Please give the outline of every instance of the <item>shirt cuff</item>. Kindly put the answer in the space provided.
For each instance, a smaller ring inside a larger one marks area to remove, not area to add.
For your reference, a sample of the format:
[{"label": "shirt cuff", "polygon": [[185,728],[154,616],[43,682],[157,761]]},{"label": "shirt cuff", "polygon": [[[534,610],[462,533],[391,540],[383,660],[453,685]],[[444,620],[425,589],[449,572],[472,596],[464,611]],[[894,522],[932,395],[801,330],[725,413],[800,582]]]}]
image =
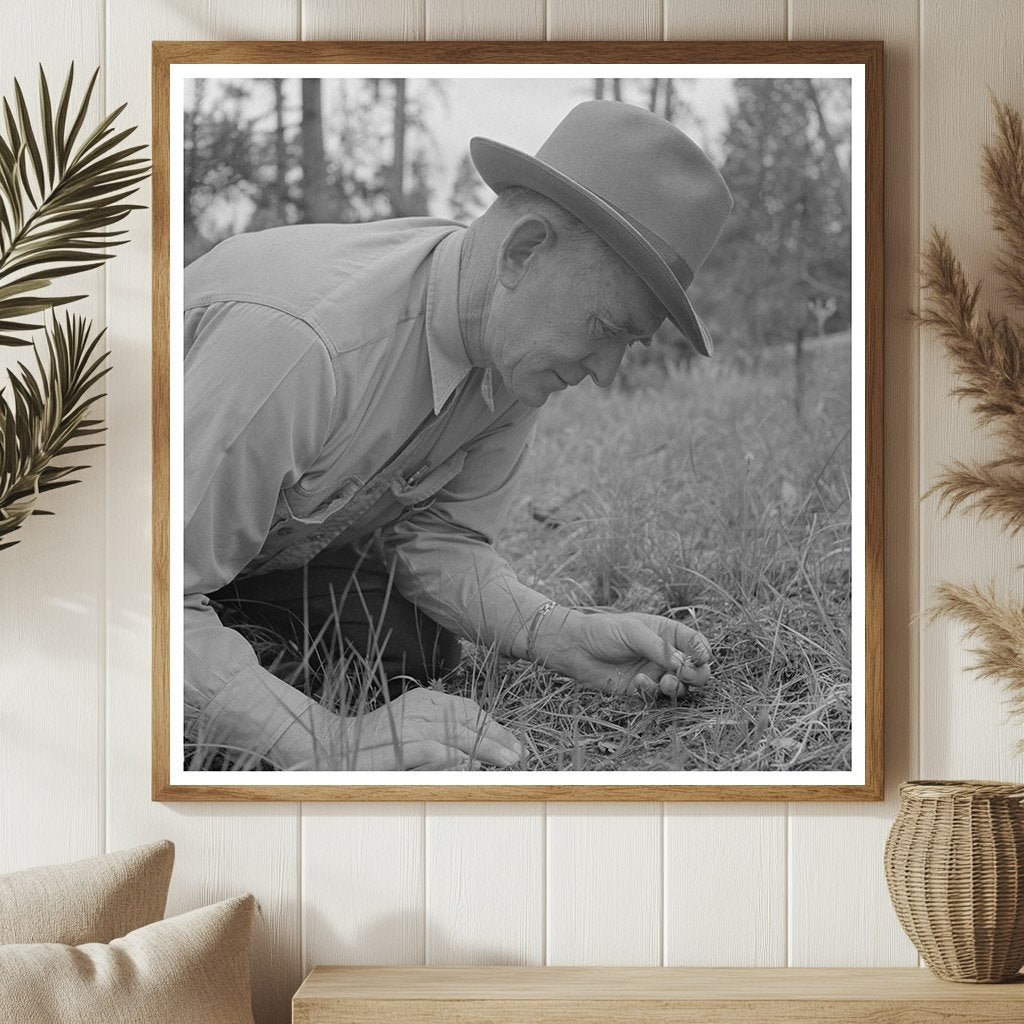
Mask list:
[{"label": "shirt cuff", "polygon": [[339,717],[319,705],[315,700],[259,667],[244,666],[230,676],[216,694],[194,718],[193,733],[195,744],[212,750],[225,749],[233,756],[251,755],[271,761],[277,767],[286,769],[307,760],[311,767],[316,761],[337,753],[331,749],[339,730],[331,727]]}]

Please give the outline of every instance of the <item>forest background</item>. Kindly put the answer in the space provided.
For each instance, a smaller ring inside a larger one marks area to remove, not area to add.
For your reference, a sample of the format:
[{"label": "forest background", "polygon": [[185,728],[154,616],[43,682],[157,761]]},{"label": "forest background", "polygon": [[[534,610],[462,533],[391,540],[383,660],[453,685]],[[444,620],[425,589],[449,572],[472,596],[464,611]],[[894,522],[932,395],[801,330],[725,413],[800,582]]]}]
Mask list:
[{"label": "forest background", "polygon": [[689,133],[717,161],[737,201],[722,238],[690,290],[717,343],[739,362],[758,364],[766,348],[850,327],[850,84],[848,79],[353,79],[196,79],[186,84],[184,137],[185,263],[191,262],[222,238],[239,232],[301,222],[348,222],[427,214],[467,222],[484,210],[492,197],[468,158],[471,134],[489,136],[533,152],[574,103],[593,98],[615,99],[648,107]]}]

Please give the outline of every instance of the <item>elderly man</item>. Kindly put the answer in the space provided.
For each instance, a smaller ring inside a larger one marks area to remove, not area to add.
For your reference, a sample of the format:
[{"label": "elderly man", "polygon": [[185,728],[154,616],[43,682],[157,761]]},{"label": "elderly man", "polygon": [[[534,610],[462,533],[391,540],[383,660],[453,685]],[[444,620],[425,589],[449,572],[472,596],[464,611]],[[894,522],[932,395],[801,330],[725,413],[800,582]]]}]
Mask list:
[{"label": "elderly man", "polygon": [[520,582],[491,546],[531,440],[537,411],[552,394],[589,379],[610,387],[627,347],[648,338],[667,315],[704,355],[712,345],[684,290],[716,241],[732,204],[726,184],[706,156],[686,135],[660,118],[628,104],[596,101],[572,109],[534,157],[481,137],[470,144],[475,165],[499,198],[470,227],[422,217],[365,224],[290,226],[231,238],[189,267],[185,282],[185,732],[193,742],[252,752],[285,769],[446,768],[473,758],[510,768],[523,756],[517,740],[471,701],[430,689],[397,690],[388,707],[347,719],[263,669],[245,638],[221,622],[216,608],[242,601],[250,618],[286,630],[341,633],[347,649],[396,682],[433,679],[458,662],[455,634],[544,665],[588,687],[612,692],[667,691],[708,681],[710,651],[704,638],[682,624],[652,615],[581,612],[560,606]]}]

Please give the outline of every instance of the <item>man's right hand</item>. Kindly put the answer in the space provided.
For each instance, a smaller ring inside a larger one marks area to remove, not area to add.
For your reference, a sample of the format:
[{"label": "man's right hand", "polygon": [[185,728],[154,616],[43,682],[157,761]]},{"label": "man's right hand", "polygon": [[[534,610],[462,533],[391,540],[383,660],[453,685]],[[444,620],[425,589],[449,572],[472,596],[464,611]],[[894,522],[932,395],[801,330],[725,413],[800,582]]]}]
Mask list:
[{"label": "man's right hand", "polygon": [[360,716],[336,717],[337,729],[331,737],[318,737],[318,758],[291,766],[292,770],[442,770],[481,764],[512,767],[524,757],[523,747],[511,732],[498,724],[471,699],[418,687],[406,692],[386,706]]}]

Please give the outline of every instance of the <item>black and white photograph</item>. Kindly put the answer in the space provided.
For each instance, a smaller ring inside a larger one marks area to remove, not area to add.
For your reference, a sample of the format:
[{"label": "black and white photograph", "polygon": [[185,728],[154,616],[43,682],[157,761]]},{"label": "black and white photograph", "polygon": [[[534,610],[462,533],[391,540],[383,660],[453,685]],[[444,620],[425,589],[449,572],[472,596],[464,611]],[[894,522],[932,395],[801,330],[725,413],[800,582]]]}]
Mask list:
[{"label": "black and white photograph", "polygon": [[737,786],[864,785],[867,618],[867,536],[864,66],[843,64],[325,65],[171,65],[169,113],[170,781],[178,785]]}]

